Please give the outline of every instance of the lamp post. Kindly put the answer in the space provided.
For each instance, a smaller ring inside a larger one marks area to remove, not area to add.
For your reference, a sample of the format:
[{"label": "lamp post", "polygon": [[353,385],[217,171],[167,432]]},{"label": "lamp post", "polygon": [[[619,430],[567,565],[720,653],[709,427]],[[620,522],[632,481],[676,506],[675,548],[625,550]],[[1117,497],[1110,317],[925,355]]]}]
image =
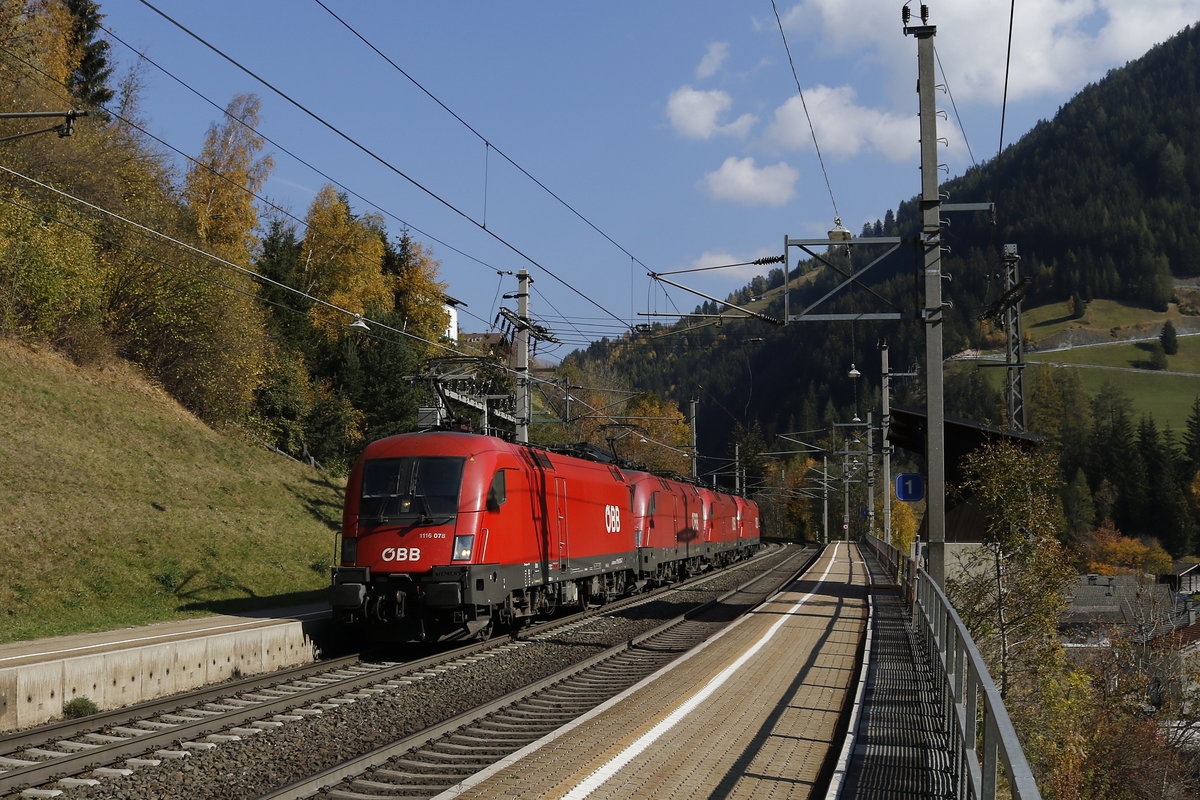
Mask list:
[{"label": "lamp post", "polygon": [[875,462],[874,439],[873,412],[867,412],[867,460],[866,464],[867,476],[867,505],[868,533],[872,536],[876,536],[875,523]]},{"label": "lamp post", "polygon": [[850,484],[849,470],[850,458],[848,453],[843,453],[843,460],[842,476],[843,482],[843,498],[844,502],[843,515],[843,527],[842,540],[848,540],[849,536],[849,506]]},{"label": "lamp post", "polygon": [[828,473],[828,459],[827,455],[823,455],[822,460],[822,471],[823,517],[822,521],[823,525],[823,544],[829,544],[829,518],[828,495],[829,488]]}]

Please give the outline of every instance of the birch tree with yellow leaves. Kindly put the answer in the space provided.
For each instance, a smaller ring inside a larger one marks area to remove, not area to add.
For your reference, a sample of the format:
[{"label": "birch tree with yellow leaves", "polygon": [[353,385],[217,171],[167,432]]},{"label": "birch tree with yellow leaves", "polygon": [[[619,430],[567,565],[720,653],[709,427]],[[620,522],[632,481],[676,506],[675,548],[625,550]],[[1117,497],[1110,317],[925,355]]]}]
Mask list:
[{"label": "birch tree with yellow leaves", "polygon": [[[205,281],[186,281],[187,291],[176,297],[186,333],[179,340],[185,355],[181,362],[180,387],[175,393],[210,419],[221,421],[242,419],[249,411],[264,370],[265,328],[262,312],[255,299],[259,287],[246,275],[208,259],[192,259],[192,268],[198,277],[214,279],[233,290]],[[236,95],[226,107],[224,120],[209,127],[201,152],[187,173],[183,193],[195,227],[195,234],[203,249],[239,267],[249,268],[255,244],[258,220],[255,197],[272,168],[272,158],[260,155],[265,140],[254,130],[259,122],[260,101],[254,94]]]},{"label": "birch tree with yellow leaves", "polygon": [[[394,303],[393,284],[381,270],[385,249],[383,220],[375,215],[354,216],[344,196],[338,194],[331,185],[325,185],[310,206],[306,219],[307,230],[301,246],[299,281],[303,290],[352,313],[367,314],[372,310],[389,310]],[[337,339],[351,319],[338,312],[319,305],[312,312],[322,333],[330,339]]]}]

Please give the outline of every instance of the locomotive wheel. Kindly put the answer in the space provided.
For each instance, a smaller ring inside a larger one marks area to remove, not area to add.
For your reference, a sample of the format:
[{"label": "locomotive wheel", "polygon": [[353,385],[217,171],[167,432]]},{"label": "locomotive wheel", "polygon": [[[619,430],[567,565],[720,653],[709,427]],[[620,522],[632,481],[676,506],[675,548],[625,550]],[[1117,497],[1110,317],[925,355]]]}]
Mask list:
[{"label": "locomotive wheel", "polygon": [[477,631],[474,638],[480,641],[485,641],[489,639],[493,636],[495,629],[495,613],[493,609],[493,613],[489,616],[485,625]]}]

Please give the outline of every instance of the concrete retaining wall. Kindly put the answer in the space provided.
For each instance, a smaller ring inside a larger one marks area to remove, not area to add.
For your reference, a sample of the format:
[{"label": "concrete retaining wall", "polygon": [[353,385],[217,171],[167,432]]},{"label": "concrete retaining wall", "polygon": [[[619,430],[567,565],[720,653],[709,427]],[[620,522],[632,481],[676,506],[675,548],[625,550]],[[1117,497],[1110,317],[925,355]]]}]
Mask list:
[{"label": "concrete retaining wall", "polygon": [[235,675],[248,676],[314,661],[317,650],[305,623],[296,621],[253,629],[182,640],[0,669],[0,732],[36,726],[62,716],[63,704],[77,697],[87,697],[102,710],[136,704],[229,679]]}]

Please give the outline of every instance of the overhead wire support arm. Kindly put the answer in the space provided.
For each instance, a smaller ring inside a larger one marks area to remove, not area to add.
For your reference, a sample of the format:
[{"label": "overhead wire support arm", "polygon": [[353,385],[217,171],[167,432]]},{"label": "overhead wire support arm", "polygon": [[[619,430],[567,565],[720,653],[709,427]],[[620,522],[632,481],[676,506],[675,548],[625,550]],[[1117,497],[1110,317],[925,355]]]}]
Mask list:
[{"label": "overhead wire support arm", "polygon": [[695,318],[702,319],[742,319],[753,318],[750,316],[732,316],[720,314],[669,313],[665,312],[638,312],[638,316],[649,317],[657,317],[681,319]]},{"label": "overhead wire support arm", "polygon": [[[786,239],[787,247],[797,247],[845,279],[798,314],[787,314],[787,322],[812,321],[875,320],[899,320],[916,318],[915,313],[902,311],[882,312],[867,312],[851,314],[813,314],[813,310],[851,284],[858,286],[886,305],[895,308],[895,303],[881,295],[869,286],[861,282],[860,278],[907,242],[899,237],[862,237],[844,240],[822,239]],[[892,245],[889,249],[861,268],[853,272],[842,269],[810,248],[824,246],[847,246]]]},{"label": "overhead wire support arm", "polygon": [[752,261],[685,269],[654,273],[654,275],[670,275],[731,268],[742,266],[764,266],[775,264],[784,263],[785,259],[784,255],[765,257]]},{"label": "overhead wire support arm", "polygon": [[720,304],[742,312],[747,315],[775,325],[783,325],[781,321],[773,317],[759,313],[682,285],[665,278],[660,273],[648,272],[648,276],[654,279]]},{"label": "overhead wire support arm", "polygon": [[6,112],[0,113],[0,119],[53,118],[64,118],[63,123],[47,128],[21,133],[0,138],[0,142],[6,142],[48,132],[57,132],[60,138],[68,137],[73,135],[73,123],[76,118],[89,115],[89,110],[70,110],[62,112]]}]

